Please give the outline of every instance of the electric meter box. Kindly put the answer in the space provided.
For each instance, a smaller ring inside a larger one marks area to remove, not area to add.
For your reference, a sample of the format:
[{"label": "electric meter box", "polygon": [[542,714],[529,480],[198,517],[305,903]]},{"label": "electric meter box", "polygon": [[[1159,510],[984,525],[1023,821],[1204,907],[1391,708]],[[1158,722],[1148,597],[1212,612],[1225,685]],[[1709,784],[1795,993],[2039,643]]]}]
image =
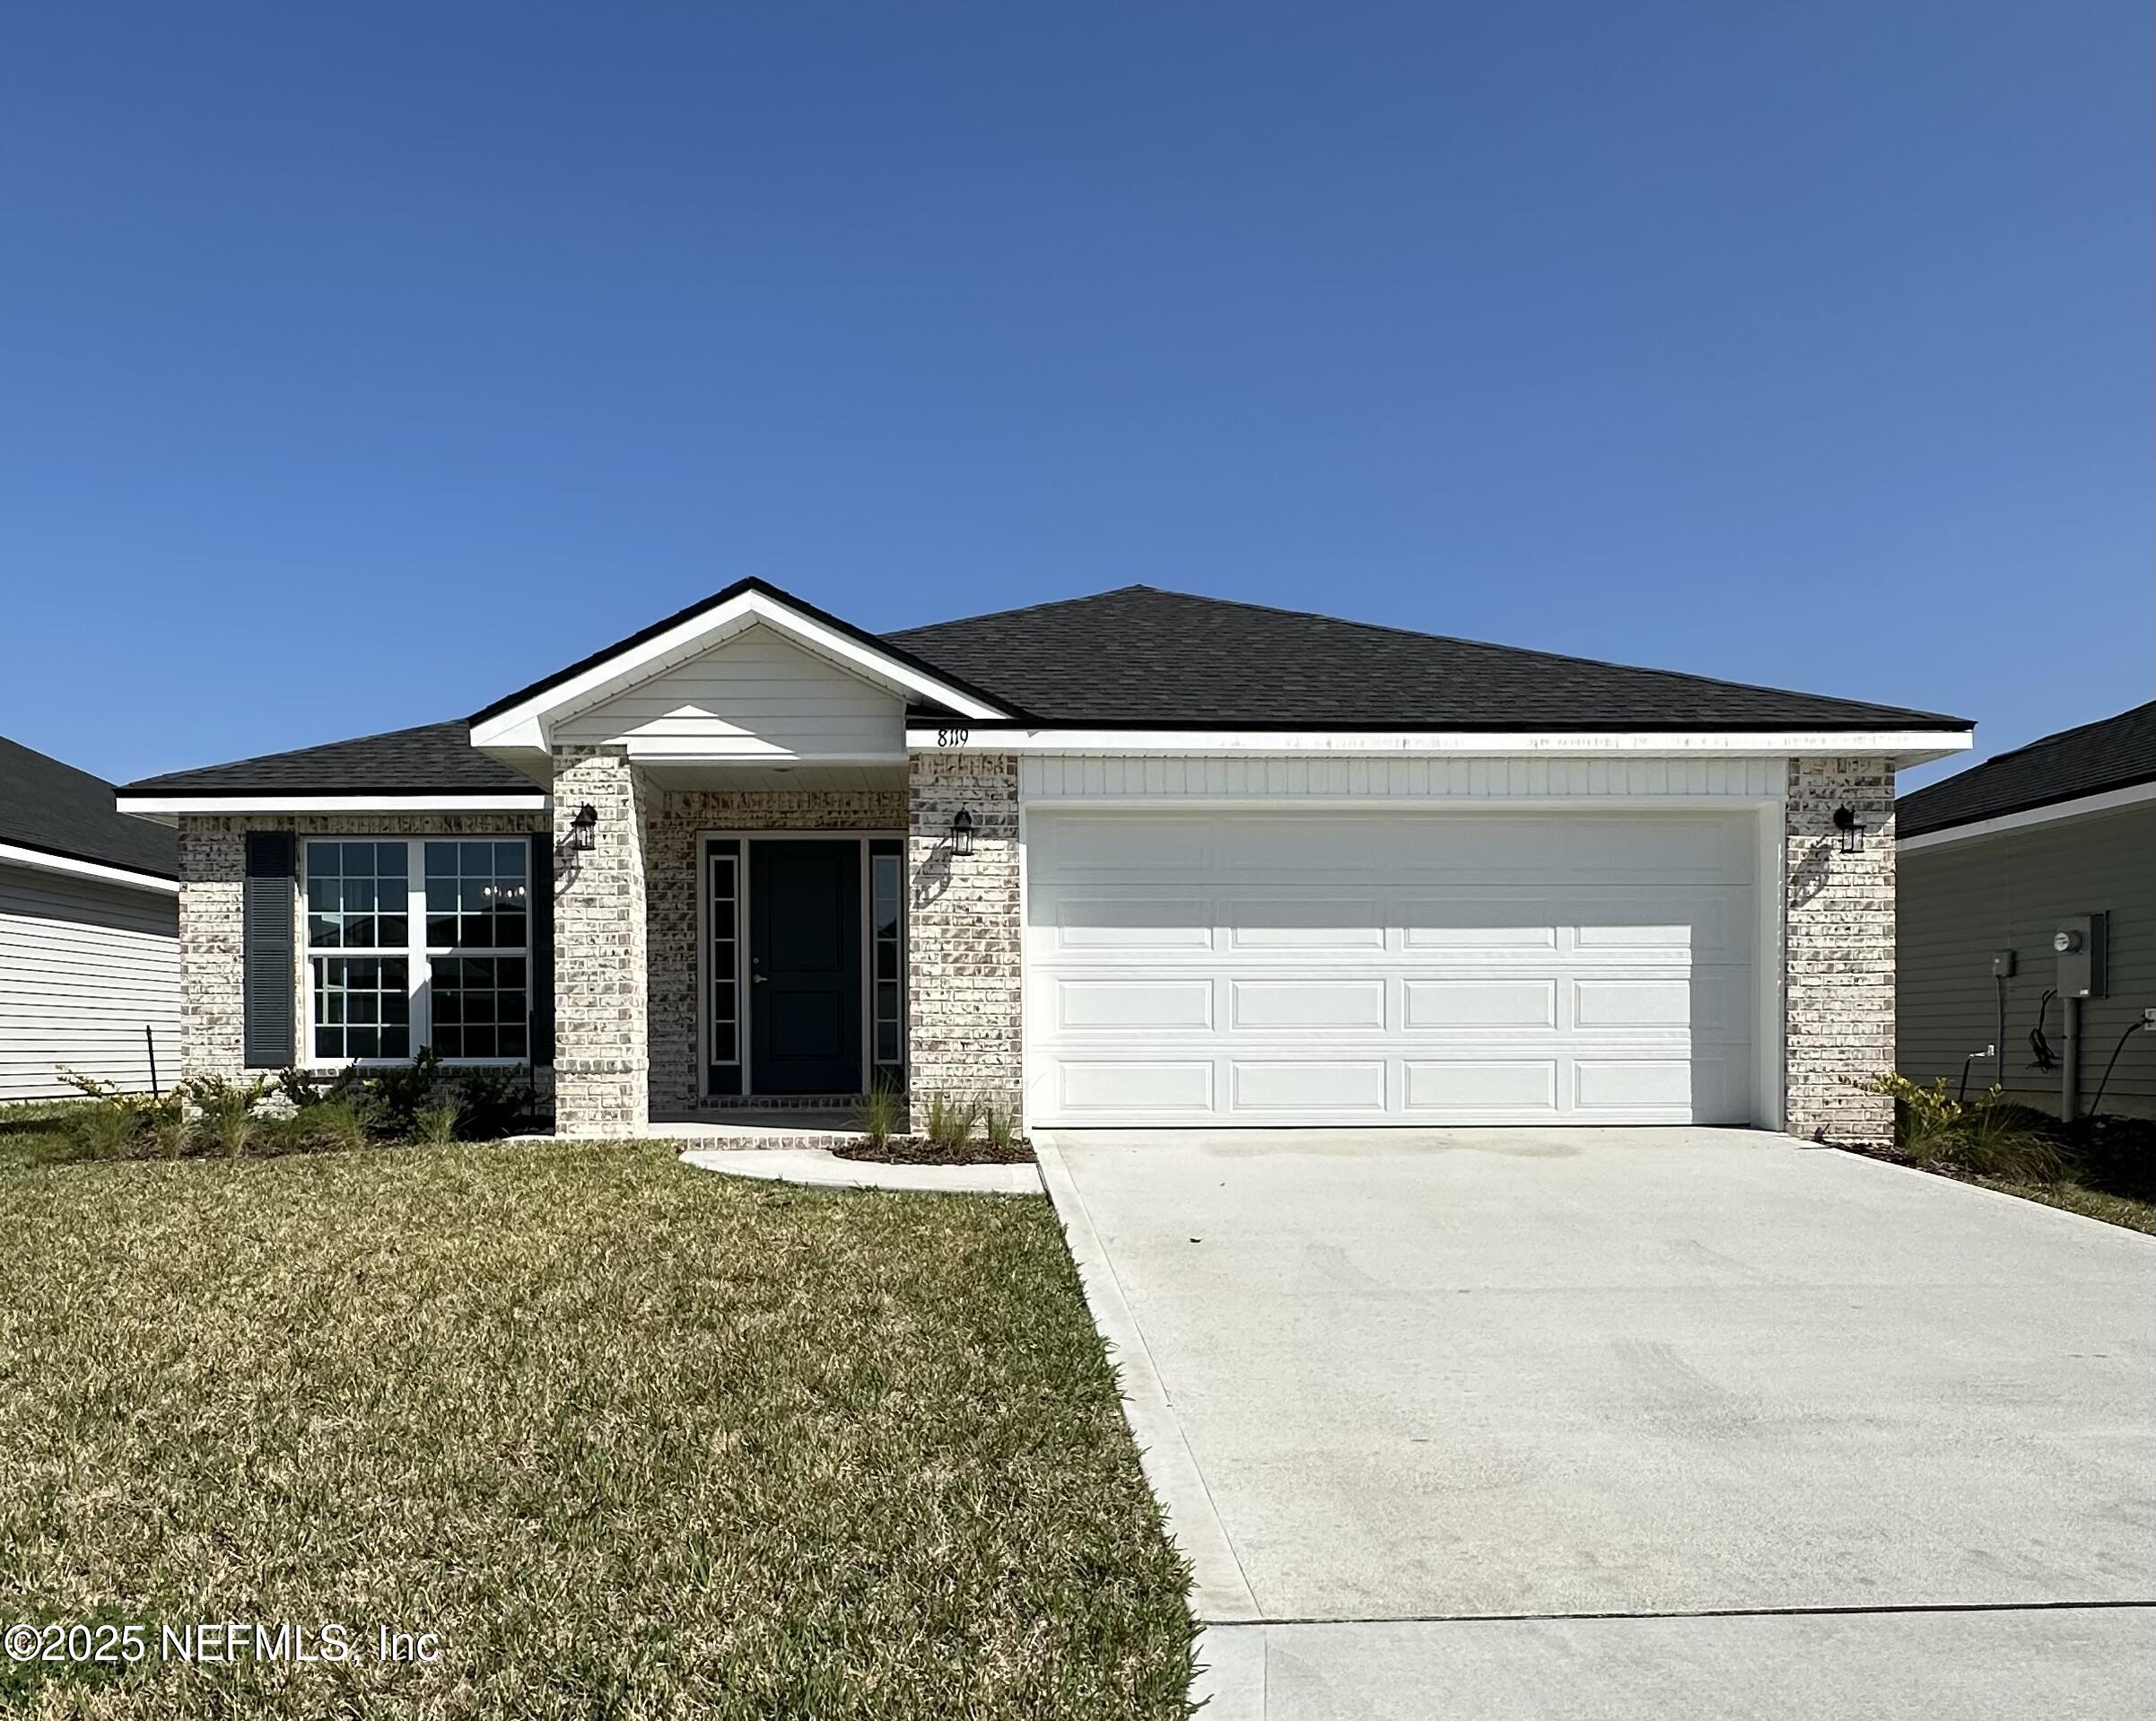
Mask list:
[{"label": "electric meter box", "polygon": [[2103,937],[2106,915],[2097,913],[2061,918],[2052,941],[2057,962],[2056,989],[2061,998],[2085,998],[2104,996]]}]

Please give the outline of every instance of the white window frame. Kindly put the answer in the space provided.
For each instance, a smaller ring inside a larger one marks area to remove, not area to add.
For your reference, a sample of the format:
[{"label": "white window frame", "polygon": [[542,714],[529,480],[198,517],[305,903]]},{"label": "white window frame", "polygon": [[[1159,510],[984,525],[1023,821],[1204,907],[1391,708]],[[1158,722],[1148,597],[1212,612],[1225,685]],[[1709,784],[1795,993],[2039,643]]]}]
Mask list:
[{"label": "white window frame", "polygon": [[[531,869],[538,863],[530,833],[505,831],[420,834],[310,833],[301,834],[296,935],[302,1053],[298,1067],[310,1070],[336,1070],[356,1064],[369,1069],[409,1064],[421,1049],[432,1044],[432,961],[426,937],[426,882],[424,844],[429,842],[518,843],[528,850],[526,936],[522,950],[492,946],[484,951],[441,953],[450,960],[470,956],[521,956],[525,963],[528,1007],[527,1054],[519,1057],[443,1057],[445,1067],[521,1069],[530,1066],[530,1010],[537,977],[532,970]],[[337,948],[315,948],[310,938],[311,844],[318,843],[404,843],[406,854],[406,939],[402,953],[407,963],[410,1051],[403,1057],[322,1058],[316,1053],[314,963],[317,958],[354,955],[396,960],[398,950],[386,947],[354,952]]]},{"label": "white window frame", "polygon": [[[902,829],[766,828],[758,830],[704,829],[695,834],[697,1093],[700,1099],[753,1100],[753,1018],[749,1001],[750,845],[758,842],[809,841],[854,841],[860,843],[859,904],[861,930],[861,1093],[867,1094],[875,1074],[875,932],[873,920],[873,843],[887,840],[899,843],[898,1028],[901,1067],[912,1079],[909,1053],[910,969],[909,834]],[[710,880],[711,844],[738,843],[734,936],[738,1061],[742,1073],[739,1095],[714,1096],[710,1084],[714,1039],[711,991],[713,934]]]}]

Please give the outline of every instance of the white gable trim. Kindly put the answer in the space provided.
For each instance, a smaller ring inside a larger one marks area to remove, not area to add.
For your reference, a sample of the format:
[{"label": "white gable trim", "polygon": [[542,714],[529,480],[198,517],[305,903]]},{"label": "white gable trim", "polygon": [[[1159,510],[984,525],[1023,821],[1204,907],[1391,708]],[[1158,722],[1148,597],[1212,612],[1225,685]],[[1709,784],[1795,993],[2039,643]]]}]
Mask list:
[{"label": "white gable trim", "polygon": [[473,726],[472,743],[479,747],[547,747],[546,727],[557,717],[633,684],[638,678],[718,644],[751,624],[759,623],[859,676],[901,694],[933,701],[973,720],[992,721],[1008,714],[934,676],[874,648],[764,592],[749,590]]},{"label": "white gable trim", "polygon": [[177,895],[180,887],[176,878],[10,844],[0,842],[0,863],[100,881],[158,894]]},{"label": "white gable trim", "polygon": [[2082,797],[1902,838],[1897,843],[1898,852],[1910,852],[2071,818],[2090,816],[2156,800],[2156,782],[2148,782]]}]

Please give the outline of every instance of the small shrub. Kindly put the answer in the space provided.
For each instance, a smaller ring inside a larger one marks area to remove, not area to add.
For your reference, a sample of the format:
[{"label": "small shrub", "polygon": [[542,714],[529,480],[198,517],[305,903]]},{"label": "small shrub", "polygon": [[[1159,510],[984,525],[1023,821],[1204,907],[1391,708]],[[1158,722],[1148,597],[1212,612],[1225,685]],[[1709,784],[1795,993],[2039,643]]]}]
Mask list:
[{"label": "small shrub", "polygon": [[134,1150],[164,1114],[178,1113],[186,1084],[177,1085],[162,1096],[125,1089],[64,1066],[55,1066],[58,1079],[93,1102],[70,1112],[66,1125],[83,1152],[105,1158]]},{"label": "small shrub", "polygon": [[256,1115],[256,1108],[267,1090],[267,1079],[258,1078],[241,1085],[219,1077],[204,1077],[188,1083],[187,1096],[196,1110],[196,1133],[207,1149],[236,1158],[245,1155],[262,1131],[263,1120]]},{"label": "small shrub", "polygon": [[862,1098],[856,1114],[857,1126],[873,1146],[880,1149],[903,1127],[906,1109],[903,1096],[895,1087],[879,1082]]},{"label": "small shrub", "polygon": [[1994,1098],[1966,1109],[1927,1156],[1955,1169],[2010,1182],[2047,1184],[2057,1182],[2073,1168],[2072,1159],[2053,1134],[2054,1123],[2046,1114],[2021,1105]]},{"label": "small shrub", "polygon": [[461,1071],[458,1079],[458,1128],[463,1139],[475,1140],[493,1140],[514,1132],[529,1111],[529,1091],[522,1070],[503,1067],[478,1067]]},{"label": "small shrub", "polygon": [[347,1094],[330,1097],[319,1097],[293,1114],[292,1121],[296,1147],[306,1151],[342,1151],[366,1146],[368,1140],[367,1123],[359,1102]]},{"label": "small shrub", "polygon": [[1927,1087],[1895,1071],[1883,1071],[1862,1079],[1844,1078],[1845,1084],[1861,1091],[1891,1096],[1895,1103],[1895,1146],[1916,1158],[1935,1158],[1950,1131],[1965,1109],[1947,1094],[1948,1082],[1943,1077]]},{"label": "small shrub", "polygon": [[354,1082],[363,1085],[368,1097],[369,1123],[377,1134],[393,1140],[410,1140],[417,1134],[419,1113],[437,1101],[439,1057],[429,1048],[423,1048],[407,1065],[392,1065],[364,1076],[353,1072]]},{"label": "small shrub", "polygon": [[291,1105],[295,1112],[305,1111],[319,1104],[324,1096],[324,1088],[310,1073],[293,1066],[287,1066],[277,1073],[274,1082],[277,1091]]},{"label": "small shrub", "polygon": [[1017,1108],[1001,1106],[991,1103],[982,1105],[981,1115],[983,1131],[987,1143],[999,1152],[1010,1151],[1017,1146],[1019,1131],[1019,1114]]},{"label": "small shrub", "polygon": [[439,1147],[453,1144],[458,1138],[459,1107],[456,1102],[445,1100],[422,1106],[415,1114],[414,1135],[422,1144]]},{"label": "small shrub", "polygon": [[102,1097],[92,1104],[76,1108],[66,1120],[79,1149],[88,1158],[120,1158],[133,1153],[144,1132],[145,1113]]},{"label": "small shrub", "polygon": [[175,1096],[152,1112],[149,1117],[146,1140],[149,1147],[161,1157],[176,1159],[186,1156],[194,1145],[194,1129],[179,1097]]},{"label": "small shrub", "polygon": [[929,1096],[924,1132],[930,1142],[939,1148],[953,1149],[963,1148],[970,1138],[980,1115],[980,1103],[972,1099],[960,1099],[938,1092]]}]

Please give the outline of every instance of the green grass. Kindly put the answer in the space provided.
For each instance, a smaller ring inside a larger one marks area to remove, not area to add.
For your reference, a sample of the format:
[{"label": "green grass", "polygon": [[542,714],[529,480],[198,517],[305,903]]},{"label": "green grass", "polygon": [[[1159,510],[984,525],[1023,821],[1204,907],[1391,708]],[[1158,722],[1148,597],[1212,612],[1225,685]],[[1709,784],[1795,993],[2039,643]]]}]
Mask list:
[{"label": "green grass", "polygon": [[56,1164],[65,1152],[12,1113],[0,1122],[0,1620],[165,1623],[226,1620],[437,1631],[445,1649],[438,1665],[140,1665],[123,1673],[30,1673],[0,1660],[0,1708],[40,1716],[815,1717],[1183,1717],[1192,1649],[1182,1565],[1164,1536],[1051,1210],[1041,1201],[802,1191],[692,1172],[650,1145],[377,1149],[271,1160]]},{"label": "green grass", "polygon": [[2048,1184],[2021,1184],[1985,1176],[1968,1179],[1979,1185],[2144,1233],[2156,1234],[2156,1202],[2093,1188],[2069,1179]]}]

